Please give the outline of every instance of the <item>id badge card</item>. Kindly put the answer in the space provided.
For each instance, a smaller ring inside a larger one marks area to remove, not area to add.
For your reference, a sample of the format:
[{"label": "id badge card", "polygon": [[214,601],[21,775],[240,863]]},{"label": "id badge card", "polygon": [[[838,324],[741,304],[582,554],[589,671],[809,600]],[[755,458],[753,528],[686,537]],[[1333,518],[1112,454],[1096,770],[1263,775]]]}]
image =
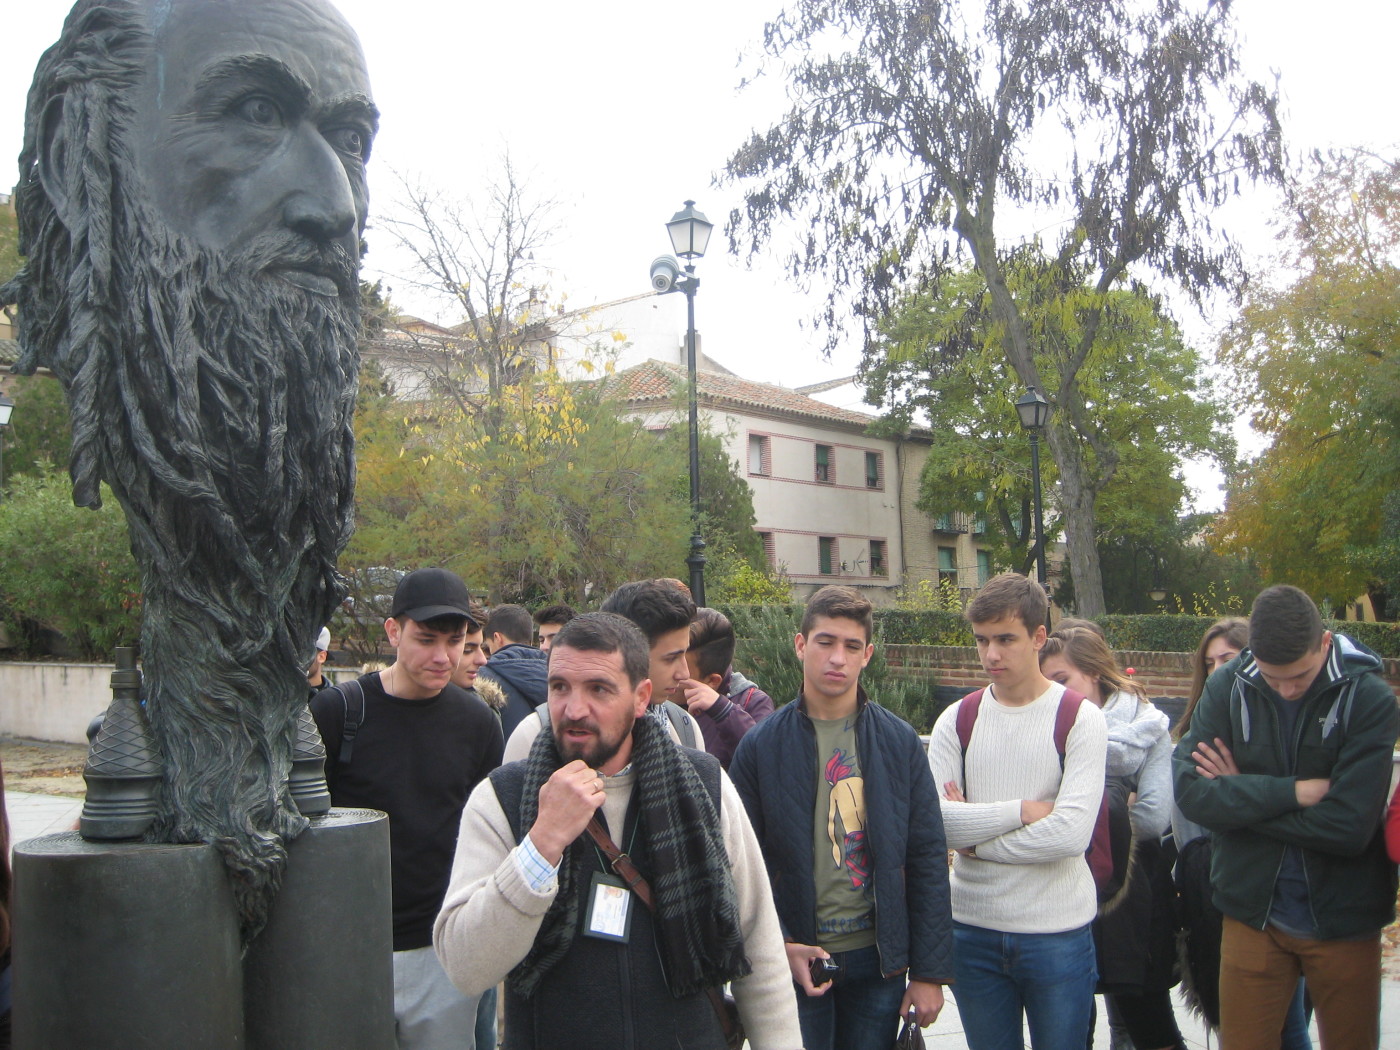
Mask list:
[{"label": "id badge card", "polygon": [[583,932],[587,936],[626,944],[629,938],[632,913],[633,896],[628,887],[621,879],[613,875],[595,871],[590,882]]}]

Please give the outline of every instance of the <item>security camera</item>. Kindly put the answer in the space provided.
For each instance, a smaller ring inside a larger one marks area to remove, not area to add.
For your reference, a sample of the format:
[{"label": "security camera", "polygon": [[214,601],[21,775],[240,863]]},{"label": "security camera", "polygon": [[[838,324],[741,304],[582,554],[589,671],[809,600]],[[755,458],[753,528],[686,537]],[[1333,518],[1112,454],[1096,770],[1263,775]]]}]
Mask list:
[{"label": "security camera", "polygon": [[657,258],[652,262],[650,270],[652,286],[657,293],[664,293],[672,290],[680,273],[680,263],[674,256],[664,255]]}]

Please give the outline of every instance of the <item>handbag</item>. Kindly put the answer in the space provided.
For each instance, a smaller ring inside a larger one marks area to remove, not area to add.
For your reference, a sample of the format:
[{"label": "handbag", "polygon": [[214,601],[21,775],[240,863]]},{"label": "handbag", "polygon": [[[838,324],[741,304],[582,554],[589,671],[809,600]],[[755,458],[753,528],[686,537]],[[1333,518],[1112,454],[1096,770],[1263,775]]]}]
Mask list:
[{"label": "handbag", "polygon": [[895,1044],[895,1050],[925,1050],[925,1042],[920,1028],[912,1017],[906,1016],[903,1020],[902,1028]]},{"label": "handbag", "polygon": [[[621,852],[595,817],[588,824],[587,831],[599,848],[606,856],[614,872],[624,880],[650,910],[655,910],[650,886],[626,854]],[[733,996],[711,986],[705,990],[721,1026],[728,1050],[742,1050],[746,1037]],[[917,1046],[922,1050],[922,1036]]]}]

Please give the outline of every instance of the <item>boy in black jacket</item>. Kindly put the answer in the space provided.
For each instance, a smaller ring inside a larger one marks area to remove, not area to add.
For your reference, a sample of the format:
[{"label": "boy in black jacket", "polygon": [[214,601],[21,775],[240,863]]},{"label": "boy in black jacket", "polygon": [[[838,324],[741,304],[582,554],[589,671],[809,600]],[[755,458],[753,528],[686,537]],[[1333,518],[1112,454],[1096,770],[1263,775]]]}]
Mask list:
[{"label": "boy in black jacket", "polygon": [[867,698],[858,681],[872,654],[872,604],[852,588],[828,586],[810,598],[794,648],[804,667],[803,694],[744,736],[730,769],[764,853],[797,993],[799,1016],[806,1050],[891,1050],[901,1016],[913,1015],[921,1028],[934,1022],[943,1005],[943,984],[952,979],[952,935],[946,855],[938,795],[920,739],[909,725]]}]

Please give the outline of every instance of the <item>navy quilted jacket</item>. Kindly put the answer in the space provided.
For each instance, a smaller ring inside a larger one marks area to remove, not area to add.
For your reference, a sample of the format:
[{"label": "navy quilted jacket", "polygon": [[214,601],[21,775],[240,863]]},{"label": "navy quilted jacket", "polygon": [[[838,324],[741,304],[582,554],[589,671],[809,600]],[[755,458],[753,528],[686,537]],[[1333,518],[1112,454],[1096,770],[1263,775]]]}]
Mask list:
[{"label": "navy quilted jacket", "polygon": [[[856,725],[856,747],[865,784],[867,837],[874,873],[877,946],[882,972],[888,976],[908,969],[910,977],[946,983],[953,979],[952,938],[947,856],[938,795],[922,743],[910,725],[866,697],[861,690]],[[805,944],[816,944],[813,819],[819,772],[814,731],[801,696],[752,729],[740,743],[729,772],[743,800],[763,851],[785,938]]]}]

